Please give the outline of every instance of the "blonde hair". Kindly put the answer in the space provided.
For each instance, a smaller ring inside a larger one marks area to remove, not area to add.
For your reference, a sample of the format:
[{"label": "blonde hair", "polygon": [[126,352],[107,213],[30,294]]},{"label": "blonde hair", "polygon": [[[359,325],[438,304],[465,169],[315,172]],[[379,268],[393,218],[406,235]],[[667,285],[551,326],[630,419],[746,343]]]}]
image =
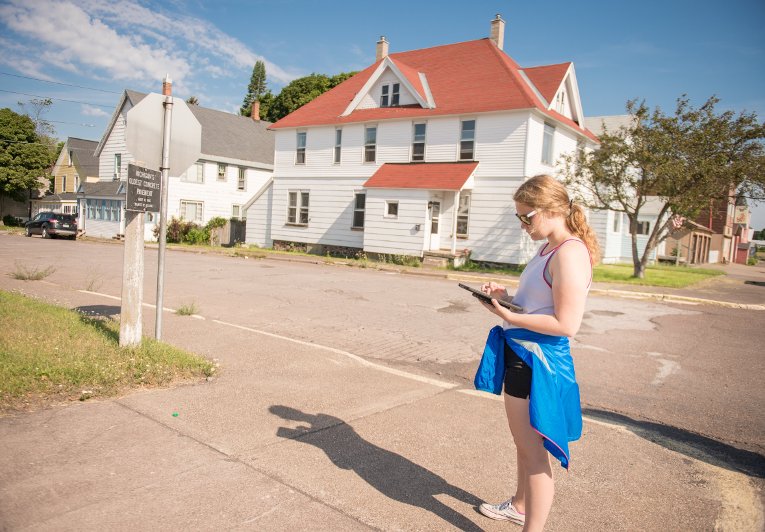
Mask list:
[{"label": "blonde hair", "polygon": [[534,209],[565,217],[568,230],[575,236],[581,239],[588,249],[591,257],[592,264],[597,264],[600,259],[600,247],[596,235],[588,223],[583,209],[569,198],[568,192],[563,184],[551,176],[542,174],[530,178],[522,184],[514,194],[513,199],[517,202],[525,204]]}]

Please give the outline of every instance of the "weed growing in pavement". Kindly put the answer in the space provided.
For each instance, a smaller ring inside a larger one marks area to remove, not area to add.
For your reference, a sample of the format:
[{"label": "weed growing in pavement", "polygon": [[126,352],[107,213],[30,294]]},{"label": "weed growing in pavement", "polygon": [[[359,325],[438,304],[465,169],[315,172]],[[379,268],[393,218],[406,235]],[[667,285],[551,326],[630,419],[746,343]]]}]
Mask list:
[{"label": "weed growing in pavement", "polygon": [[11,274],[14,279],[27,281],[30,280],[41,280],[47,277],[56,271],[54,267],[50,266],[43,269],[39,267],[33,266],[30,267],[16,262],[16,271]]},{"label": "weed growing in pavement", "polygon": [[176,314],[182,316],[188,316],[192,315],[197,314],[198,309],[195,303],[191,302],[192,303],[182,305],[176,310]]}]

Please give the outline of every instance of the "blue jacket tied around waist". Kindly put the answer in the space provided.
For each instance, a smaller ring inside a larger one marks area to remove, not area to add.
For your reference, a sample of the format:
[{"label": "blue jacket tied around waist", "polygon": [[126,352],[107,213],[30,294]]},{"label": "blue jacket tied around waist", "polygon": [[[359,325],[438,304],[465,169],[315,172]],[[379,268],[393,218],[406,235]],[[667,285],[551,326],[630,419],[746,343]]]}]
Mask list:
[{"label": "blue jacket tied around waist", "polygon": [[504,359],[504,348],[505,342],[532,370],[532,376],[529,407],[531,426],[543,437],[545,449],[558,459],[563,467],[568,469],[569,461],[568,442],[581,438],[582,420],[579,391],[567,337],[546,335],[519,328],[503,330],[502,326],[495,326],[490,331],[474,382],[476,389],[501,395],[505,372]]}]

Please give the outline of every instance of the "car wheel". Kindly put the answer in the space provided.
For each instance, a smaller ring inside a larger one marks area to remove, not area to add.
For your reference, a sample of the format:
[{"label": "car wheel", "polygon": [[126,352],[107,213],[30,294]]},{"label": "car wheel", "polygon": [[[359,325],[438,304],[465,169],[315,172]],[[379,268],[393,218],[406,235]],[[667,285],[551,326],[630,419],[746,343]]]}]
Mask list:
[{"label": "car wheel", "polygon": [[29,226],[28,225],[26,228],[26,236],[31,238],[32,234],[31,230]]},{"label": "car wheel", "polygon": [[47,226],[42,226],[41,233],[41,237],[45,239],[51,238],[50,237],[50,233],[49,235]]}]

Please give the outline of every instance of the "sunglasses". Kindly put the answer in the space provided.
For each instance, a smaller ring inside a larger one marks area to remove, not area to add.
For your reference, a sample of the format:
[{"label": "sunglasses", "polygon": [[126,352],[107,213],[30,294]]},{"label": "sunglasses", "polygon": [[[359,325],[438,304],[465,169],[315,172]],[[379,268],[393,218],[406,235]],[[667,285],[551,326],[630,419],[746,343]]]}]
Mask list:
[{"label": "sunglasses", "polygon": [[526,214],[521,214],[515,213],[515,215],[521,222],[522,223],[526,225],[531,225],[532,221],[531,218],[537,214],[537,212],[538,211],[534,210]]}]

